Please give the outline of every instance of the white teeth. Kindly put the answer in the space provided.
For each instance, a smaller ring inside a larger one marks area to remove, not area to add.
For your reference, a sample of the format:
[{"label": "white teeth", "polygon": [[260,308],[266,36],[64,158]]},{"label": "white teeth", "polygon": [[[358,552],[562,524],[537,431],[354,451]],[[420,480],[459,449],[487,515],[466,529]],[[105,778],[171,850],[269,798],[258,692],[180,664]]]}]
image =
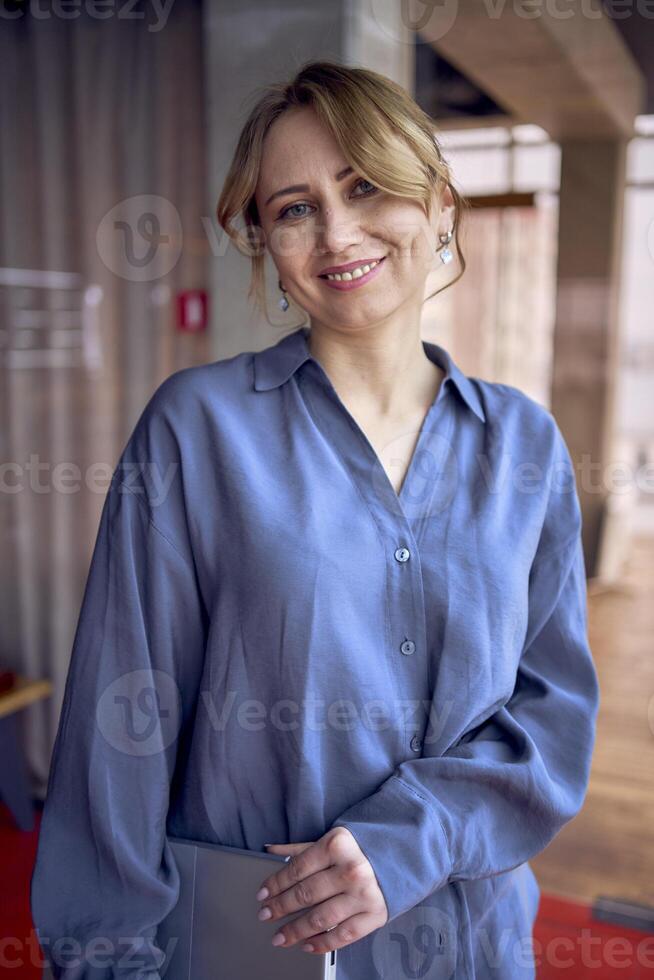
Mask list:
[{"label": "white teeth", "polygon": [[348,272],[341,274],[327,274],[327,279],[339,281],[349,281],[360,277],[368,272],[380,262],[376,261],[375,262],[358,267]]}]

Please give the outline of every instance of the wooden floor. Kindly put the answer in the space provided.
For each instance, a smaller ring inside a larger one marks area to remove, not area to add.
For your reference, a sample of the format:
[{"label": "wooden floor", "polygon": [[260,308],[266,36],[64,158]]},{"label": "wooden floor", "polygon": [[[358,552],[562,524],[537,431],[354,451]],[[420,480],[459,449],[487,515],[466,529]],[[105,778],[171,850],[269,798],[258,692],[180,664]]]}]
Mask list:
[{"label": "wooden floor", "polygon": [[641,537],[636,540],[620,589],[589,595],[588,602],[590,644],[598,672],[601,691],[596,743],[589,788],[582,812],[562,829],[546,850],[530,861],[543,891],[590,902],[600,895],[654,905],[654,537]]}]

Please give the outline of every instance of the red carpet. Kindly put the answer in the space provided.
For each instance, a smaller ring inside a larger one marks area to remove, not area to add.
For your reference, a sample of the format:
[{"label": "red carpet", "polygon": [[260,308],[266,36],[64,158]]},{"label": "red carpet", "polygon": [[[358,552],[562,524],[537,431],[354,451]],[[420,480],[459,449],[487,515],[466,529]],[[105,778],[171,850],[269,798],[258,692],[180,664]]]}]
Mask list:
[{"label": "red carpet", "polygon": [[6,807],[0,803],[0,976],[20,980],[40,980],[42,972],[42,954],[32,926],[29,904],[29,886],[32,869],[35,858],[40,812],[36,812],[35,830],[23,833],[17,829]]},{"label": "red carpet", "polygon": [[537,974],[538,980],[556,980],[566,976],[572,980],[651,980],[654,976],[654,934],[592,919],[590,906],[542,894],[534,935],[534,951],[538,967]]},{"label": "red carpet", "polygon": [[[654,977],[654,934],[591,920],[590,907],[542,894],[534,936],[534,949],[538,966],[537,980],[557,980],[564,977],[573,980],[647,980]],[[29,905],[29,883],[35,855],[40,813],[37,812],[35,830],[28,833],[18,831],[5,807],[0,803],[0,976],[12,977],[16,980],[41,980],[41,955],[32,926]]]}]

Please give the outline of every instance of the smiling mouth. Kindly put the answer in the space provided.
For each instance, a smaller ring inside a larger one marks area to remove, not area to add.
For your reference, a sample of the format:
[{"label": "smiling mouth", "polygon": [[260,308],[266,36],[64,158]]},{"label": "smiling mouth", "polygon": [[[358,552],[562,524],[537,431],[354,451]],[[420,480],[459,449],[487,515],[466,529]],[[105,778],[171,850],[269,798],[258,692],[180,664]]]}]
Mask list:
[{"label": "smiling mouth", "polygon": [[319,278],[331,281],[344,282],[349,282],[361,278],[369,273],[373,269],[379,265],[385,260],[386,255],[378,260],[364,264],[356,268],[343,273],[325,274],[320,275]]}]

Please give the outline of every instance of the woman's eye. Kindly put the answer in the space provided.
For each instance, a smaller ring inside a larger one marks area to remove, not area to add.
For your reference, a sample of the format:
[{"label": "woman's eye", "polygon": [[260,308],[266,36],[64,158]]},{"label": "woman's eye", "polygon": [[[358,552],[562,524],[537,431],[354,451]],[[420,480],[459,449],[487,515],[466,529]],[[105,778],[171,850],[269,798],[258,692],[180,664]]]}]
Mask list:
[{"label": "woman's eye", "polygon": [[[291,213],[297,208],[302,208],[310,206],[304,203],[297,203],[282,210],[278,220],[283,220],[289,218],[300,218],[304,216],[304,213]],[[362,177],[355,185],[355,188],[360,186],[362,184],[367,184],[370,189],[368,190],[364,189],[362,193],[354,196],[357,197],[363,197],[368,196],[376,192],[377,188],[371,183]]]},{"label": "woman's eye", "polygon": [[362,184],[368,184],[368,186],[373,190],[369,191],[364,191],[364,194],[372,193],[378,189],[375,186],[365,179],[361,179],[355,186],[359,186]]},{"label": "woman's eye", "polygon": [[304,215],[292,214],[290,213],[296,208],[306,207],[308,205],[299,203],[288,207],[281,212],[280,217],[282,219],[289,216],[292,217],[300,217]]}]

